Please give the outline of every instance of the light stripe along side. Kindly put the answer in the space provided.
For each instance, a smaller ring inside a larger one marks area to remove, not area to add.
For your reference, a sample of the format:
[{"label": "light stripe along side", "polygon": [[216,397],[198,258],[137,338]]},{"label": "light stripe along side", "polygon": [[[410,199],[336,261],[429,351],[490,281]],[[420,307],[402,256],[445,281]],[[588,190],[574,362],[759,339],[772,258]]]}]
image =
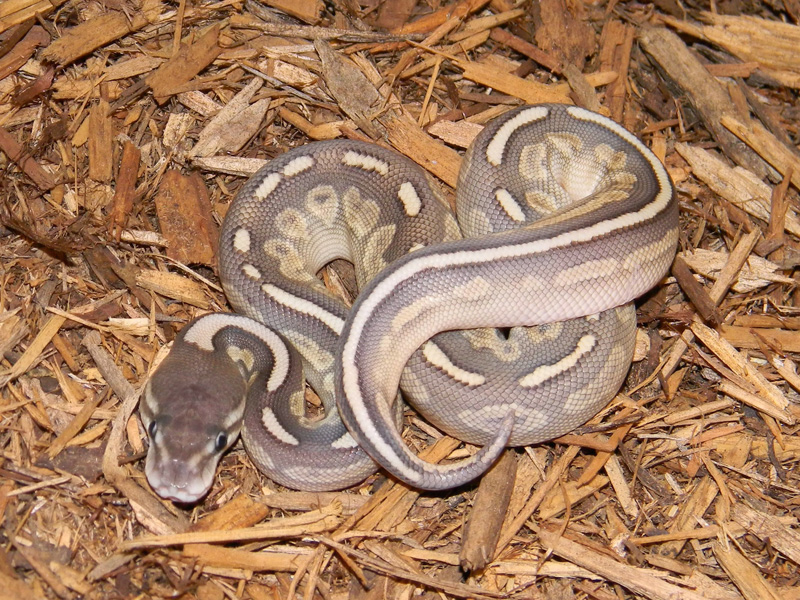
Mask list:
[{"label": "light stripe along side", "polygon": [[575,348],[571,353],[552,364],[539,366],[530,373],[519,379],[520,386],[527,388],[535,387],[552,378],[574,367],[580,358],[593,350],[596,345],[597,341],[596,337],[592,335],[585,335],[580,338]]},{"label": "light stripe along side", "polygon": [[575,282],[598,279],[608,277],[621,270],[621,264],[618,260],[611,258],[606,259],[588,260],[572,267],[560,271],[555,278],[554,283],[559,286],[568,285]]},{"label": "light stripe along side", "polygon": [[374,171],[381,175],[386,176],[389,171],[389,165],[385,162],[375,157],[354,151],[347,151],[342,158],[342,163],[348,166],[359,168],[366,171]]},{"label": "light stripe along side", "polygon": [[507,121],[499,128],[486,148],[486,156],[488,163],[496,167],[501,165],[506,146],[510,138],[516,130],[536,121],[546,118],[550,110],[546,107],[540,106],[527,109],[520,112],[515,116]]},{"label": "light stripe along side", "polygon": [[[667,208],[672,198],[672,190],[666,170],[648,148],[620,126],[593,119],[588,111],[570,107],[570,113],[577,118],[594,121],[618,134],[637,148],[650,165],[658,182],[659,190],[655,197],[635,212],[625,214],[547,239],[543,239],[503,246],[451,252],[447,256],[448,264],[454,266],[485,263],[498,260],[534,256],[560,248],[602,237],[613,231],[634,226],[653,219]],[[347,403],[364,435],[385,460],[411,481],[418,481],[418,473],[403,462],[406,457],[412,460],[424,471],[430,471],[423,461],[411,454],[399,454],[382,436],[370,419],[370,413],[359,387],[359,369],[355,359],[356,350],[364,328],[378,306],[405,281],[425,270],[442,265],[442,255],[412,255],[410,260],[386,276],[362,302],[357,313],[353,315],[349,332],[342,346],[342,383]],[[543,106],[524,110],[501,127],[487,148],[487,159],[501,161],[505,146],[511,134],[522,125],[544,118],[548,112]]]},{"label": "light stripe along side", "polygon": [[340,335],[344,325],[344,320],[311,301],[292,294],[272,284],[265,284],[260,287],[264,293],[276,302],[293,310],[307,315],[318,320],[335,333]]},{"label": "light stripe along side", "polygon": [[485,383],[485,377],[478,373],[474,373],[463,369],[453,364],[449,357],[433,341],[427,341],[422,348],[423,356],[428,362],[442,371],[453,380],[470,387],[476,387]]},{"label": "light stripe along side", "polygon": [[203,317],[194,322],[185,334],[183,340],[203,350],[210,352],[214,352],[213,337],[222,329],[229,326],[241,329],[259,338],[270,350],[273,356],[274,365],[267,382],[267,389],[272,392],[282,385],[289,371],[289,351],[282,339],[273,331],[256,321],[239,315],[228,313],[215,313]]}]

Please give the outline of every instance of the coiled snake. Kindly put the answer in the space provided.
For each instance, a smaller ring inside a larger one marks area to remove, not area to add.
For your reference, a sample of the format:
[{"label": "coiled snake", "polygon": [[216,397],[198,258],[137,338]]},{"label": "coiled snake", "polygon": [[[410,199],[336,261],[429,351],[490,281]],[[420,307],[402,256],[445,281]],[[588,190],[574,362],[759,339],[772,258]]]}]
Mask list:
[{"label": "coiled snake", "polygon": [[[151,441],[146,467],[147,479],[161,496],[192,503],[209,491],[220,454],[234,442],[240,430],[251,458],[270,478],[289,487],[310,490],[336,489],[356,484],[376,469],[374,461],[398,478],[423,490],[456,487],[483,473],[506,445],[528,445],[562,435],[589,419],[616,394],[629,369],[635,334],[633,300],[657,283],[672,262],[678,237],[677,202],[664,165],[633,135],[607,118],[566,104],[519,107],[492,121],[466,153],[457,188],[457,223],[436,188],[413,162],[381,147],[353,141],[320,142],[297,148],[270,162],[244,185],[227,213],[221,234],[220,269],[223,286],[236,314],[211,314],[187,324],[144,390],[141,414]],[[449,434],[484,447],[470,459],[443,466],[421,461],[402,441],[398,425],[398,383],[404,395],[426,419]],[[337,257],[353,262],[361,292],[351,310],[330,293],[315,274]],[[304,375],[322,400],[326,416],[316,420],[305,416]]]}]

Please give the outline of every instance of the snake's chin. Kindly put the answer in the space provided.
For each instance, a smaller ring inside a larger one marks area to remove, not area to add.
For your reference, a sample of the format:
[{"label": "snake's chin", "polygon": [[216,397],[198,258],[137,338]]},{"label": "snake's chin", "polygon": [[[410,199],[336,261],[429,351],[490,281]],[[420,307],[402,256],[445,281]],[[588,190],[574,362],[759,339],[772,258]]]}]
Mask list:
[{"label": "snake's chin", "polygon": [[186,465],[170,464],[159,464],[148,455],[145,471],[148,482],[155,493],[160,497],[181,504],[195,504],[207,495],[212,485],[216,464],[210,469],[203,469],[200,473],[188,474]]},{"label": "snake's chin", "polygon": [[175,488],[170,486],[164,487],[158,487],[153,486],[154,491],[162,498],[180,504],[195,504],[205,496],[208,490],[202,490],[198,493],[193,490]]}]

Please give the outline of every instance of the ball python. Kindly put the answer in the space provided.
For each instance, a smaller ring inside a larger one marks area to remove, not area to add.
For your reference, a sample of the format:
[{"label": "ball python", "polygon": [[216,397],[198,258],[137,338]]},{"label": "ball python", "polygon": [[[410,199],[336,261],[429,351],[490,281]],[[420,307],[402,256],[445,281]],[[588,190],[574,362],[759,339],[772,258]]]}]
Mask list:
[{"label": "ball python", "polygon": [[[353,486],[380,467],[416,488],[436,490],[459,486],[484,472],[506,445],[529,445],[562,435],[591,418],[617,393],[629,369],[635,336],[634,299],[656,285],[672,263],[678,239],[677,201],[666,168],[638,138],[608,118],[578,107],[550,104],[518,107],[493,120],[479,134],[464,157],[456,192],[456,221],[437,187],[413,161],[377,145],[347,140],[317,142],[296,148],[271,161],[244,185],[227,212],[221,232],[219,266],[225,294],[238,314],[209,314],[186,325],[145,387],[140,414],[151,441],[145,471],[152,488],[161,496],[182,502],[195,502],[210,489],[219,458],[241,432],[246,449],[258,467],[274,481],[295,489],[326,490]],[[421,415],[446,433],[484,447],[468,459],[445,465],[430,464],[417,457],[401,439],[399,390]],[[323,266],[340,257],[353,263],[360,294],[351,308],[326,288],[316,274]],[[306,415],[305,380],[317,393],[325,410],[321,419]]]}]

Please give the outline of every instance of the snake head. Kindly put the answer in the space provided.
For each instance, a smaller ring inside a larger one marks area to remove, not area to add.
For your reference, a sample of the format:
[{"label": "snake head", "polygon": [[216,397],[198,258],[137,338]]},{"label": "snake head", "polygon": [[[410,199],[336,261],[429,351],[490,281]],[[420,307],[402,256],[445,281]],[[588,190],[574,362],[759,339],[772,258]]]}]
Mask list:
[{"label": "snake head", "polygon": [[[216,469],[222,454],[237,440],[240,430],[247,387],[235,365],[187,344],[177,345],[152,376],[145,389],[139,412],[151,442],[146,460],[145,473],[152,488],[159,496],[180,503],[195,503],[204,497],[212,486]],[[196,374],[205,372],[209,381],[200,384]]]}]

